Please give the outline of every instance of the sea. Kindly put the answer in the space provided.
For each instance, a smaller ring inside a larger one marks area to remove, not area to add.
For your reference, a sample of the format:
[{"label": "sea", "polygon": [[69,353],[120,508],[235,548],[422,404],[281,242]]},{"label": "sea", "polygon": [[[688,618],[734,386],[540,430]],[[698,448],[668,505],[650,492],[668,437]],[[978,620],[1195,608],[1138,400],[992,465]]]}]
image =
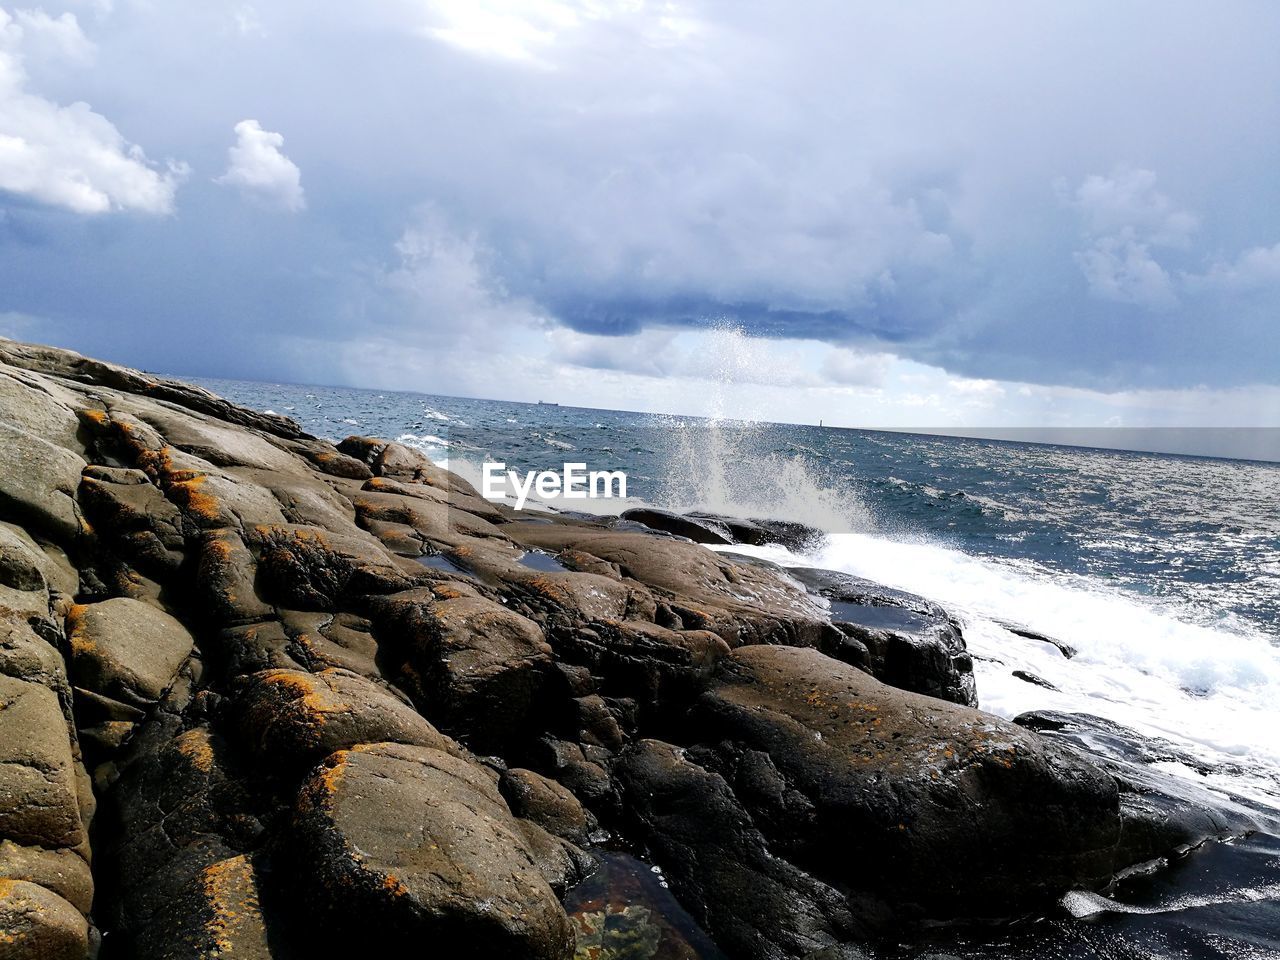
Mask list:
[{"label": "sea", "polygon": [[[823,542],[801,556],[776,546],[731,548],[782,563],[843,571],[934,599],[959,619],[974,660],[981,708],[1008,718],[1033,709],[1090,714],[1169,746],[1155,766],[1173,780],[1275,816],[1280,813],[1280,464],[909,433],[706,419],[345,388],[202,379],[201,384],[241,404],[294,417],[309,433],[335,441],[352,434],[376,435],[414,446],[479,484],[481,463],[498,460],[519,471],[557,469],[567,461],[628,474],[627,499],[575,501],[575,508],[613,513],[637,505],[801,521],[826,531]],[[1105,897],[1077,897],[1053,914],[992,934],[947,934],[939,944],[906,944],[893,956],[1029,958],[1280,958],[1280,841],[1265,831],[1206,847]]]}]

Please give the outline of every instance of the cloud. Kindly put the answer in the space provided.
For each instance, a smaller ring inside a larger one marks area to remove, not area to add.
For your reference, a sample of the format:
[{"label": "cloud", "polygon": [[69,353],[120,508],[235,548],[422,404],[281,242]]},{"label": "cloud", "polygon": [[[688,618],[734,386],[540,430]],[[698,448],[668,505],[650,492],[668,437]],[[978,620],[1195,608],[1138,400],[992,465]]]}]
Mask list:
[{"label": "cloud", "polygon": [[399,262],[380,272],[380,285],[396,293],[402,306],[391,326],[407,341],[478,342],[499,352],[503,341],[524,330],[544,328],[550,319],[533,304],[509,294],[500,280],[493,275],[490,265],[492,253],[475,234],[456,230],[437,208],[427,206],[420,210],[413,224],[406,228],[394,248]]},{"label": "cloud", "polygon": [[95,46],[82,31],[75,15],[67,11],[54,18],[42,9],[29,10],[18,10],[12,15],[14,24],[21,33],[21,40],[25,55],[37,59],[56,57],[77,64],[86,64],[93,61],[96,51]]},{"label": "cloud", "polygon": [[1187,282],[1193,289],[1209,291],[1221,290],[1235,292],[1257,291],[1280,287],[1280,243],[1270,247],[1255,247],[1247,250],[1233,261],[1217,261],[1202,275],[1189,274],[1185,277]]},{"label": "cloud", "polygon": [[255,7],[249,4],[243,4],[232,12],[232,19],[238,33],[242,36],[264,38],[267,34],[260,17]]},{"label": "cloud", "polygon": [[1148,244],[1140,242],[1130,235],[1097,238],[1088,249],[1076,253],[1075,258],[1088,283],[1090,291],[1099,298],[1156,309],[1168,309],[1178,302],[1170,275],[1152,255]]},{"label": "cloud", "polygon": [[580,333],[567,328],[558,327],[547,331],[547,337],[552,353],[560,362],[589,369],[623,371],[647,376],[662,377],[672,374],[679,361],[673,349],[673,342],[677,334],[674,329],[652,328],[631,336],[600,336]]},{"label": "cloud", "polygon": [[1154,310],[1168,310],[1179,302],[1171,275],[1152,253],[1153,248],[1185,248],[1198,224],[1197,217],[1179,207],[1157,188],[1156,174],[1150,170],[1121,167],[1109,176],[1095,174],[1086,178],[1075,191],[1073,201],[1091,245],[1073,255],[1093,295],[1105,300],[1135,305]]},{"label": "cloud", "polygon": [[244,119],[234,126],[237,142],[228,150],[229,168],[216,182],[236,187],[249,196],[292,212],[304,210],[306,205],[299,167],[283,153],[284,138],[280,133],[263,130],[256,119]]},{"label": "cloud", "polygon": [[613,22],[653,45],[662,46],[687,39],[698,30],[698,22],[673,1],[646,4],[643,0],[533,0],[518,5],[502,0],[415,0],[406,7],[409,16],[426,36],[475,55],[545,68],[555,68],[554,60],[548,57],[553,46],[589,26]]},{"label": "cloud", "polygon": [[91,59],[93,48],[70,12],[53,19],[42,11],[21,11],[15,16],[0,7],[0,190],[83,214],[129,211],[163,215],[173,212],[175,191],[188,172],[184,164],[170,163],[164,171],[149,163],[140,147],[128,143],[111,122],[81,101],[63,107],[28,90],[26,56],[34,51],[79,62]]},{"label": "cloud", "polygon": [[[789,411],[832,393],[877,410],[876,390],[953,402],[946,379],[1025,381],[1106,391],[1274,383],[1280,346],[1280,286],[1269,281],[1268,252],[1280,237],[1278,93],[1280,5],[1238,4],[1225,11],[1184,0],[940,6],[924,19],[894,4],[828,4],[822,17],[792,16],[777,5],[700,0],[391,1],[363,6],[358,17],[324,18],[296,0],[185,5],[125,0],[99,22],[85,0],[73,8],[97,45],[92,107],[158,156],[180,155],[208,174],[183,188],[181,218],[115,217],[86,226],[81,218],[49,215],[31,196],[7,198],[0,228],[0,308],[59,319],[74,346],[161,369],[315,380],[326,350],[296,356],[277,350],[301,322],[318,344],[395,363],[406,385],[442,390],[467,355],[474,394],[515,391],[509,371],[559,349],[527,396],[548,398],[556,375],[578,384],[645,383],[656,403],[714,365],[691,344],[716,322],[731,321],[759,343],[760,361],[730,366],[745,382],[774,376],[784,355],[804,361],[758,390]],[[306,168],[307,216],[253,217],[211,180],[227,169],[225,127],[246,116],[288,136],[282,150]],[[28,29],[23,91],[61,105],[78,99],[82,78],[52,37],[38,58]],[[946,371],[915,390],[896,390],[895,372],[912,361]],[[268,30],[246,42],[232,20],[252,3]],[[894,356],[880,377],[873,355]],[[1063,408],[1087,401],[1062,393]]]},{"label": "cloud", "polygon": [[890,363],[894,358],[886,354],[868,354],[839,348],[829,351],[821,366],[821,373],[827,379],[838,384],[849,386],[878,387],[884,383]]},{"label": "cloud", "polygon": [[1130,234],[1154,246],[1185,247],[1199,224],[1197,218],[1191,213],[1179,207],[1157,188],[1157,176],[1152,170],[1121,167],[1109,175],[1094,174],[1086,178],[1075,191],[1074,202],[1084,221],[1088,233],[1095,236],[1110,236]]}]

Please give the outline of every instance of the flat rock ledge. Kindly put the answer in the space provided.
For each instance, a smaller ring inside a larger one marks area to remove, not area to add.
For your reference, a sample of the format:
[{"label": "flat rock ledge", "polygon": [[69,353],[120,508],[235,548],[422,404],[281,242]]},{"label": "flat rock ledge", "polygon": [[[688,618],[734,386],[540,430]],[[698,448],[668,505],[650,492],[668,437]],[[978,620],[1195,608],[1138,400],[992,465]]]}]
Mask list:
[{"label": "flat rock ledge", "polygon": [[[568,960],[576,938],[562,901],[593,869],[592,840],[612,835],[658,858],[680,902],[732,958],[857,956],[856,945],[938,922],[1009,919],[1046,909],[1067,889],[1104,887],[1119,870],[1228,826],[1122,800],[1122,781],[1066,742],[976,711],[962,635],[933,605],[918,631],[857,627],[834,604],[861,603],[850,584],[812,583],[690,542],[807,542],[811,532],[773,523],[657,514],[621,523],[518,513],[486,503],[469,485],[401,444],[354,436],[336,446],[307,435],[289,418],[243,409],[199,388],[51,348],[0,340],[0,959],[290,957],[431,948],[441,955]],[[521,562],[531,550],[554,555],[565,569],[551,572]]]}]

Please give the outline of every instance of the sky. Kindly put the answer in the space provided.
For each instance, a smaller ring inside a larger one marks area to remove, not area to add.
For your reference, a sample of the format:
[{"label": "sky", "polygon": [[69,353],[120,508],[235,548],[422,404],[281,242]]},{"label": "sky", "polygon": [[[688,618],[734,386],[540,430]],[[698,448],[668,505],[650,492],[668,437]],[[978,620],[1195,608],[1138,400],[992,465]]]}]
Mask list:
[{"label": "sky", "polygon": [[757,2],[753,0],[369,0],[365,4],[132,0],[0,1],[0,333],[178,375],[335,384],[589,406],[877,427],[1280,427],[1280,5],[1269,0],[1073,2]]}]

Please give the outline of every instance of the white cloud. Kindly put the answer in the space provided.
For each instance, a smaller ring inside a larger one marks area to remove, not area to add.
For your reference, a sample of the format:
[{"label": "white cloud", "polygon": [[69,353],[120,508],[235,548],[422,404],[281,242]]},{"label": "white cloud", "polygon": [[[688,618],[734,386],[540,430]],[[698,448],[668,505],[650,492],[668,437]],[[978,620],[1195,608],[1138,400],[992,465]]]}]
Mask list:
[{"label": "white cloud", "polygon": [[25,60],[31,52],[83,62],[92,56],[93,48],[70,12],[54,19],[41,11],[20,11],[15,17],[0,7],[0,190],[87,215],[118,211],[136,211],[154,214],[172,213],[175,191],[187,174],[185,165],[172,163],[163,171],[148,162],[141,148],[128,143],[112,123],[81,101],[64,107],[29,91]]},{"label": "white cloud", "polygon": [[861,353],[843,348],[833,348],[824,359],[821,369],[822,376],[833,382],[848,386],[879,387],[884,381],[890,364],[894,358],[886,354],[873,354]]},{"label": "white cloud", "polygon": [[644,0],[529,0],[518,4],[503,0],[410,0],[410,12],[427,36],[472,54],[542,67],[555,65],[546,56],[552,47],[588,24],[619,20],[650,46],[661,47],[686,41],[697,33],[700,23],[675,2],[645,4]]},{"label": "white cloud", "polygon": [[85,64],[92,61],[96,52],[95,46],[84,34],[75,15],[67,11],[54,18],[42,9],[29,10],[17,10],[13,15],[13,22],[21,32],[24,55],[36,59],[56,57],[78,64]]},{"label": "white cloud", "polygon": [[1131,235],[1098,238],[1090,248],[1074,254],[1093,294],[1102,299],[1157,309],[1170,308],[1178,302],[1170,275],[1152,256],[1148,245],[1137,240]]},{"label": "white cloud", "polygon": [[663,377],[673,372],[679,359],[672,348],[677,332],[671,329],[651,328],[630,336],[601,336],[582,333],[563,327],[548,330],[547,335],[553,354],[560,362],[590,369],[617,370],[649,376]]},{"label": "white cloud", "polygon": [[237,32],[242,36],[262,38],[267,35],[256,8],[248,4],[244,4],[235,10],[232,15]]},{"label": "white cloud", "polygon": [[1219,261],[1213,264],[1205,274],[1186,276],[1187,283],[1197,289],[1216,289],[1236,291],[1249,291],[1280,285],[1280,243],[1270,247],[1255,247],[1244,252],[1234,261]]},{"label": "white cloud", "polygon": [[284,138],[280,133],[264,130],[256,119],[246,119],[234,125],[237,141],[228,151],[229,165],[227,171],[215,182],[236,187],[251,196],[293,212],[304,210],[306,205],[299,167],[283,153]]},{"label": "white cloud", "polygon": [[1120,167],[1109,176],[1095,174],[1087,177],[1075,191],[1074,201],[1091,235],[1102,236],[1130,233],[1152,245],[1174,247],[1186,247],[1199,222],[1192,213],[1180,208],[1157,188],[1157,178],[1154,172],[1144,169]]},{"label": "white cloud", "polygon": [[407,340],[429,334],[433,341],[468,339],[495,349],[515,332],[545,326],[549,321],[541,311],[521,299],[511,297],[501,282],[493,277],[488,267],[489,252],[474,234],[458,232],[432,207],[423,208],[416,222],[404,231],[395,248],[400,263],[381,275],[384,285],[404,296],[408,309],[400,329]]},{"label": "white cloud", "polygon": [[1075,253],[1075,259],[1087,281],[1091,293],[1098,298],[1158,310],[1170,309],[1179,302],[1171,275],[1152,253],[1152,247],[1187,248],[1198,223],[1196,216],[1178,206],[1157,188],[1157,176],[1150,170],[1121,167],[1109,176],[1095,174],[1086,178],[1075,191],[1071,201],[1081,219],[1090,246]]}]

